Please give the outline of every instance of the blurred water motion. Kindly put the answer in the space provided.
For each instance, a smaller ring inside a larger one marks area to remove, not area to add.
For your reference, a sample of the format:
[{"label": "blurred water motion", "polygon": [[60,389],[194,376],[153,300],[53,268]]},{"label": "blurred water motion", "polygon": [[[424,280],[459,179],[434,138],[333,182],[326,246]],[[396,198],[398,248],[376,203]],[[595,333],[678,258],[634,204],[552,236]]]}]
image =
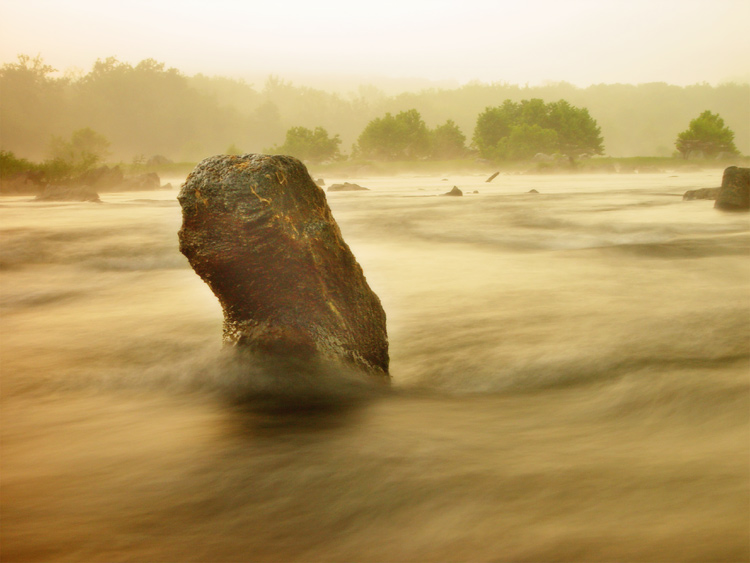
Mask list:
[{"label": "blurred water motion", "polygon": [[352,373],[299,366],[286,371],[229,361],[220,350],[221,313],[215,299],[176,249],[181,214],[173,193],[108,194],[101,204],[37,204],[21,198],[0,199],[2,347],[2,561],[747,561],[750,557],[750,290],[750,225],[747,215],[714,212],[711,201],[682,202],[684,190],[716,185],[721,172],[679,175],[502,177],[487,185],[484,177],[450,177],[467,195],[461,198],[436,197],[448,190],[439,177],[356,178],[369,192],[328,194],[329,205],[388,315],[393,388],[373,388]]}]

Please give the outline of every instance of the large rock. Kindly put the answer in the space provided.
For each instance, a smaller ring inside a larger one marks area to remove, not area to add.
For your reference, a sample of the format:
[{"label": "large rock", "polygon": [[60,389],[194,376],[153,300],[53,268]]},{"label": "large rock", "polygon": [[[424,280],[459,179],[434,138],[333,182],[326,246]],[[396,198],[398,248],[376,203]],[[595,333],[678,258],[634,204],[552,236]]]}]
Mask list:
[{"label": "large rock", "polygon": [[279,357],[310,359],[320,357],[348,362],[375,374],[387,376],[389,363],[385,313],[378,298],[367,284],[361,268],[345,242],[327,204],[324,192],[313,181],[304,165],[294,157],[247,154],[240,156],[215,156],[200,162],[188,177],[178,196],[183,212],[183,224],[179,232],[180,248],[194,269],[218,297],[224,312],[224,344]]},{"label": "large rock", "polygon": [[750,210],[750,168],[741,168],[734,166],[725,169],[723,175],[722,184],[717,195],[714,207],[718,209],[727,210]]}]

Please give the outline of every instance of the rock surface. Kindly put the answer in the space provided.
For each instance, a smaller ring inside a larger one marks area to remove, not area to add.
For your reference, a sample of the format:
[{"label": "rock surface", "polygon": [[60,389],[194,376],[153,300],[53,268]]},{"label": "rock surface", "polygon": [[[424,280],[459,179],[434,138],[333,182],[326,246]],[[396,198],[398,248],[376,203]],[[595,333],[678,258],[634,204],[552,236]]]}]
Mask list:
[{"label": "rock surface", "polygon": [[47,185],[42,192],[36,196],[35,201],[68,201],[91,202],[100,202],[100,198],[98,194],[90,188],[77,186],[63,186]]},{"label": "rock surface", "polygon": [[221,155],[205,159],[189,175],[178,196],[183,211],[183,223],[179,233],[180,249],[196,272],[210,287],[219,300],[224,312],[224,344],[277,357],[307,360],[321,357],[350,363],[370,373],[387,376],[389,363],[385,313],[378,298],[368,285],[361,268],[345,242],[327,204],[324,192],[313,181],[304,165],[294,157],[247,154],[240,156]]},{"label": "rock surface", "polygon": [[725,169],[723,175],[722,184],[717,195],[714,207],[718,209],[727,210],[750,210],[750,168],[742,168],[734,166]]},{"label": "rock surface", "polygon": [[456,186],[454,186],[451,191],[448,192],[440,195],[444,196],[463,196],[463,192]]},{"label": "rock surface", "polygon": [[702,188],[691,190],[686,191],[683,196],[683,200],[716,200],[720,188],[716,188]]}]

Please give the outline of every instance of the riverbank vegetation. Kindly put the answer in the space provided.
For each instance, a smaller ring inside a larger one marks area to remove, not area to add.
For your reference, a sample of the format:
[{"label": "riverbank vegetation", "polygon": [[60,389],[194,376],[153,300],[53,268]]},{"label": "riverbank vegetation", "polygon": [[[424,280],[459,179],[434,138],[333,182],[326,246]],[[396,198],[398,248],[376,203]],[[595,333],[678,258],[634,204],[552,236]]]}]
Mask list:
[{"label": "riverbank vegetation", "polygon": [[[463,137],[470,150],[478,117],[489,109],[536,99],[547,105],[561,102],[586,111],[599,128],[605,154],[614,157],[673,156],[676,138],[696,116],[706,111],[722,116],[725,126],[735,132],[734,143],[741,154],[750,154],[750,85],[732,83],[715,86],[704,84],[683,87],[659,83],[635,85],[603,84],[581,88],[565,83],[530,86],[473,82],[454,89],[434,88],[388,96],[373,85],[363,85],[355,91],[339,93],[298,86],[271,75],[262,86],[224,77],[189,76],[150,58],[133,65],[112,57],[97,60],[89,72],[58,72],[39,57],[19,56],[17,62],[0,66],[0,121],[2,129],[1,149],[26,159],[50,159],[52,137],[67,139],[76,131],[89,128],[107,140],[110,160],[137,165],[157,156],[172,162],[194,162],[213,154],[232,152],[263,152],[285,144],[288,132],[295,127],[324,132],[329,139],[340,139],[339,153],[349,159],[374,159],[374,154],[361,149],[362,135],[372,122],[416,112],[433,142],[430,158],[455,159],[464,156],[455,152]],[[516,136],[550,141],[549,127],[518,129]],[[397,153],[388,158],[402,159]]]}]

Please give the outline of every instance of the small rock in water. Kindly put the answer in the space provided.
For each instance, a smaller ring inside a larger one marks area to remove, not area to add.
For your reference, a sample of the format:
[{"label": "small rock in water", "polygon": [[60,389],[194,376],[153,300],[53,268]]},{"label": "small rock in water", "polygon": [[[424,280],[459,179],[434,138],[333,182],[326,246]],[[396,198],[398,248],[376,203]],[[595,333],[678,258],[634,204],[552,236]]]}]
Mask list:
[{"label": "small rock in water", "polygon": [[370,189],[358,185],[353,183],[344,182],[343,184],[335,184],[331,185],[328,189],[329,192],[344,191],[366,191]]},{"label": "small rock in water", "polygon": [[715,208],[729,211],[738,210],[750,210],[750,168],[742,168],[734,166],[725,169],[723,175],[721,186],[716,197]]},{"label": "small rock in water", "polygon": [[44,188],[43,192],[36,196],[35,201],[68,201],[91,202],[101,202],[98,193],[87,187],[63,186],[48,185]]},{"label": "small rock in water", "polygon": [[454,186],[451,191],[448,192],[440,195],[447,196],[463,196],[463,192],[456,186]]}]

